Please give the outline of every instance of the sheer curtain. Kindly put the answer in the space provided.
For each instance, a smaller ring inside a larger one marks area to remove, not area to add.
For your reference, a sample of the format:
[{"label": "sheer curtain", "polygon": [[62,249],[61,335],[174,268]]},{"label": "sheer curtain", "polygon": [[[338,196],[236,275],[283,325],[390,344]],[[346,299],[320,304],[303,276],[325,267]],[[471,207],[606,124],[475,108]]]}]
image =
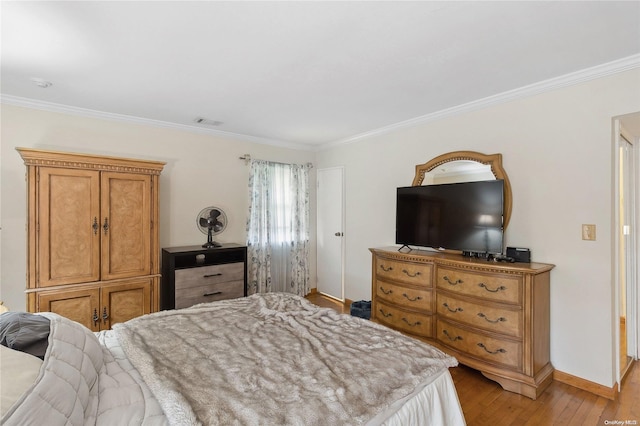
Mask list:
[{"label": "sheer curtain", "polygon": [[251,160],[249,184],[249,215],[247,223],[248,271],[248,294],[274,292],[290,292],[304,297],[309,291],[309,166],[303,165],[275,163],[261,160]]}]

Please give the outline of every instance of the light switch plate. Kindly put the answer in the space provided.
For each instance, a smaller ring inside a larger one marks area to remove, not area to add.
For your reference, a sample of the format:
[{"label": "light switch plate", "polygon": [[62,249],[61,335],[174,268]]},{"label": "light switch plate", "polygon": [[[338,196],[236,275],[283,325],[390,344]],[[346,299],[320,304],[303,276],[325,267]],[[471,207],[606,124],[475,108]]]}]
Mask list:
[{"label": "light switch plate", "polygon": [[596,225],[594,224],[583,224],[582,227],[582,239],[584,240],[595,241],[596,239]]}]

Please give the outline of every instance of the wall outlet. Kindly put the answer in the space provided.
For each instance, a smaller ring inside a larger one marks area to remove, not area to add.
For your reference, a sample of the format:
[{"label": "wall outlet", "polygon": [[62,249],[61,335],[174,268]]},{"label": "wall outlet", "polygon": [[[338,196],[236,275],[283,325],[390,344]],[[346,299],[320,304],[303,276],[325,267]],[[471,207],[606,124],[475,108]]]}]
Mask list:
[{"label": "wall outlet", "polygon": [[595,241],[596,239],[596,225],[594,224],[583,224],[582,227],[582,239],[584,240]]}]

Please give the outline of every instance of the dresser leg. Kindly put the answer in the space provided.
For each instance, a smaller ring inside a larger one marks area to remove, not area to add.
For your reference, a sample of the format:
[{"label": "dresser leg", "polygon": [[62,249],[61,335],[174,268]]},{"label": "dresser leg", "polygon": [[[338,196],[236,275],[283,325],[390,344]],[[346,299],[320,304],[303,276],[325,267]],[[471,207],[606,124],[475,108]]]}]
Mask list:
[{"label": "dresser leg", "polygon": [[553,379],[553,368],[549,365],[538,374],[535,381],[533,378],[528,378],[527,382],[512,379],[503,377],[497,375],[482,371],[481,372],[484,376],[498,383],[505,390],[523,395],[535,401],[551,383]]}]

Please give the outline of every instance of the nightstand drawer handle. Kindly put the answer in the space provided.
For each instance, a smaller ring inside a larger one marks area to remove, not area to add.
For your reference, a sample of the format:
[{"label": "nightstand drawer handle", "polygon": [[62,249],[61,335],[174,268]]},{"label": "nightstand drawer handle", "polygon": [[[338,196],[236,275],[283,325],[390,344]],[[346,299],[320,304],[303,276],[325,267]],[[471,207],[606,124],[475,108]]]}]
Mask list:
[{"label": "nightstand drawer handle", "polygon": [[379,287],[382,292],[386,295],[392,294],[393,292],[393,290],[386,290],[381,286]]},{"label": "nightstand drawer handle", "polygon": [[449,339],[450,340],[454,342],[458,340],[462,340],[464,339],[460,336],[451,337],[447,330],[443,330],[443,334],[445,334]]},{"label": "nightstand drawer handle", "polygon": [[487,353],[492,354],[504,353],[508,352],[506,350],[501,348],[496,350],[497,351],[491,351],[487,349],[483,343],[478,343],[477,346],[478,346],[485,350]]},{"label": "nightstand drawer handle", "polygon": [[385,267],[385,266],[381,264],[380,267],[383,271],[388,272],[393,270],[393,267]]},{"label": "nightstand drawer handle", "polygon": [[483,283],[479,283],[478,286],[485,289],[487,291],[495,293],[499,291],[503,291],[507,289],[505,286],[501,286],[497,288],[494,290],[490,289]]},{"label": "nightstand drawer handle", "polygon": [[402,320],[407,324],[412,327],[421,325],[421,322],[419,321],[414,322],[416,323],[410,323],[407,319],[403,317]]},{"label": "nightstand drawer handle", "polygon": [[443,303],[443,306],[448,310],[453,313],[459,312],[463,312],[463,309],[459,307],[454,309],[451,309],[447,303]]},{"label": "nightstand drawer handle", "polygon": [[94,326],[97,326],[99,319],[98,313],[97,310],[98,309],[94,309],[94,313],[93,314],[92,319],[94,323]]},{"label": "nightstand drawer handle", "polygon": [[222,292],[220,291],[215,291],[217,292],[212,292],[203,294],[204,297],[218,295],[222,294]]},{"label": "nightstand drawer handle", "polygon": [[404,297],[410,301],[413,301],[411,302],[422,300],[422,298],[421,296],[417,296],[413,298],[412,298],[405,293],[403,293],[403,297]]},{"label": "nightstand drawer handle", "polygon": [[379,312],[386,318],[390,317],[393,315],[390,313],[386,313],[383,309],[379,309]]},{"label": "nightstand drawer handle", "polygon": [[447,276],[443,276],[444,281],[445,281],[451,285],[455,285],[462,284],[463,282],[462,280],[458,279],[454,281],[453,281],[449,278]]},{"label": "nightstand drawer handle", "polygon": [[224,275],[221,273],[216,273],[214,274],[206,274],[202,277],[206,278],[220,276]]},{"label": "nightstand drawer handle", "polygon": [[477,315],[482,318],[484,318],[487,322],[494,323],[503,322],[507,321],[507,319],[503,317],[500,317],[495,320],[492,320],[487,317],[486,316],[486,315],[482,313],[478,313]]},{"label": "nightstand drawer handle", "polygon": [[418,271],[414,274],[412,274],[405,269],[403,269],[402,272],[408,276],[412,278],[416,277],[421,275],[422,274]]},{"label": "nightstand drawer handle", "polygon": [[106,324],[107,320],[109,319],[109,315],[108,315],[106,307],[103,307],[103,311],[102,318],[104,323]]}]

